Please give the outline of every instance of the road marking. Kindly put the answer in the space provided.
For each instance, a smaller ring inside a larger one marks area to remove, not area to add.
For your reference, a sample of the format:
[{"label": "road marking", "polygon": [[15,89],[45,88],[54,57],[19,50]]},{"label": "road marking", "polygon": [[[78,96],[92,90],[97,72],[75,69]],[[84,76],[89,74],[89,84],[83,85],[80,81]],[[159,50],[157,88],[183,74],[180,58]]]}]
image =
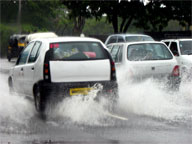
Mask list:
[{"label": "road marking", "polygon": [[127,121],[129,119],[121,116],[120,116],[112,114],[108,112],[105,113],[105,114],[111,117],[122,120]]}]

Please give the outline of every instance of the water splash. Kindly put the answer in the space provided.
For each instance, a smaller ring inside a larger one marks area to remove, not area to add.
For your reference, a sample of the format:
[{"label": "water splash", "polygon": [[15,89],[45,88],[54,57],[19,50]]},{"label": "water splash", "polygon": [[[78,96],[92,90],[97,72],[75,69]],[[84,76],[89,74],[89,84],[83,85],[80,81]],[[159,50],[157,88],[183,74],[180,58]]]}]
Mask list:
[{"label": "water splash", "polygon": [[34,115],[35,112],[34,108],[30,102],[23,97],[16,94],[10,94],[8,89],[7,82],[7,76],[5,75],[0,75],[0,86],[1,84],[0,91],[0,124],[1,126],[0,131],[7,131],[11,132],[12,131],[17,131],[14,129],[20,129],[21,126],[27,126],[27,124],[30,118]]},{"label": "water splash", "polygon": [[108,102],[105,98],[101,98],[99,101],[95,100],[97,96],[97,93],[104,88],[100,85],[96,85],[92,87],[92,89],[87,96],[77,95],[66,98],[60,103],[57,106],[52,114],[52,117],[59,116],[65,118],[63,119],[69,118],[70,120],[71,121],[78,124],[89,125],[94,125],[101,126],[108,125],[109,123],[109,117],[105,114],[109,111],[106,108],[108,104]]},{"label": "water splash", "polygon": [[188,99],[192,99],[192,93],[190,89],[191,85],[191,83],[186,84],[182,83],[181,86],[180,90],[177,92],[171,92],[164,89],[165,87],[165,82],[160,83],[156,81],[153,79],[148,79],[142,82],[138,83],[128,83],[126,78],[124,80],[121,74],[124,72],[120,72],[118,76],[119,80],[120,94],[119,104],[119,108],[125,113],[129,114],[130,113],[134,113],[138,115],[143,115],[166,119],[170,120],[191,119],[192,115],[192,106],[191,108],[192,100],[190,103]]}]

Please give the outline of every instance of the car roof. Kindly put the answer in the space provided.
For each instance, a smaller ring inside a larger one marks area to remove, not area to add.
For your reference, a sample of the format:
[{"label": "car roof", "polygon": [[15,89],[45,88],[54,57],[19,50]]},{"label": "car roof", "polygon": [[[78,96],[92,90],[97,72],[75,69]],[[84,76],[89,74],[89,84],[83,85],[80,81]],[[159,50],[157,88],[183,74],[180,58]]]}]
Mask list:
[{"label": "car roof", "polygon": [[121,33],[123,34],[112,34],[108,36],[144,36],[151,37],[151,36],[144,34],[131,34],[127,33],[125,34]]},{"label": "car roof", "polygon": [[160,41],[176,41],[174,40],[182,41],[186,41],[190,40],[191,42],[192,38],[180,38],[176,39],[164,39]]},{"label": "car roof", "polygon": [[160,40],[164,42],[165,41],[173,41],[175,39],[164,39]]},{"label": "car roof", "polygon": [[37,32],[39,33],[34,33],[30,34],[26,37],[26,41],[31,41],[37,38],[42,38],[40,37],[44,38],[42,37],[46,38],[51,37],[49,38],[58,37],[54,32]]},{"label": "car roof", "polygon": [[152,43],[161,44],[165,44],[163,42],[159,41],[139,41],[135,42],[125,42],[117,43],[113,43],[110,45],[119,44],[131,45],[134,44],[139,44]]},{"label": "car roof", "polygon": [[188,38],[186,39],[177,39],[180,41],[192,41],[192,38]]},{"label": "car roof", "polygon": [[24,34],[12,34],[14,35],[10,36],[11,39],[15,38],[18,39],[22,37],[26,37],[28,35]]},{"label": "car roof", "polygon": [[95,38],[85,37],[79,37],[69,36],[65,36],[67,37],[62,37],[48,38],[38,38],[34,40],[36,40],[45,41],[49,43],[60,42],[71,42],[75,41],[73,42],[78,41],[83,41],[81,42],[86,41],[90,41],[91,42],[92,41],[101,42],[101,41]]}]

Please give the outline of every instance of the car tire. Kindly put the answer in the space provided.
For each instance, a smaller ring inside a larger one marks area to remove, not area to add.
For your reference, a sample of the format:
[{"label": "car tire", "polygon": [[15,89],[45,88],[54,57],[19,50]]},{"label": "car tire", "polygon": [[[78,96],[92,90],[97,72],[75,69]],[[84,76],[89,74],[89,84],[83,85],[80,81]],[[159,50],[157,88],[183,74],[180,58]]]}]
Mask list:
[{"label": "car tire", "polygon": [[8,61],[10,62],[11,61],[11,57],[9,55],[8,57]]},{"label": "car tire", "polygon": [[34,101],[36,110],[41,114],[44,114],[46,109],[46,103],[45,94],[44,96],[42,89],[41,91],[40,86],[35,86],[34,93]]},{"label": "car tire", "polygon": [[10,94],[13,94],[14,92],[13,84],[12,79],[10,76],[8,79],[9,91]]}]

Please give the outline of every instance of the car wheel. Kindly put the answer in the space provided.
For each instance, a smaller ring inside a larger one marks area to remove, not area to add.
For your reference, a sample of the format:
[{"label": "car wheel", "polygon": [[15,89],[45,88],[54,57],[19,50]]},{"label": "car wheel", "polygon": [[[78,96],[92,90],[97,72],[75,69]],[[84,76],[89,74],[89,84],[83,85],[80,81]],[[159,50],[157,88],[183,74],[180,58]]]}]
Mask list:
[{"label": "car wheel", "polygon": [[10,53],[7,57],[7,58],[10,63],[11,59],[11,57]]},{"label": "car wheel", "polygon": [[12,94],[14,91],[12,79],[10,76],[8,80],[9,89],[9,93]]},{"label": "car wheel", "polygon": [[46,104],[45,97],[42,91],[39,86],[36,86],[34,92],[34,98],[35,106],[36,110],[42,114],[44,114],[46,108]]}]

